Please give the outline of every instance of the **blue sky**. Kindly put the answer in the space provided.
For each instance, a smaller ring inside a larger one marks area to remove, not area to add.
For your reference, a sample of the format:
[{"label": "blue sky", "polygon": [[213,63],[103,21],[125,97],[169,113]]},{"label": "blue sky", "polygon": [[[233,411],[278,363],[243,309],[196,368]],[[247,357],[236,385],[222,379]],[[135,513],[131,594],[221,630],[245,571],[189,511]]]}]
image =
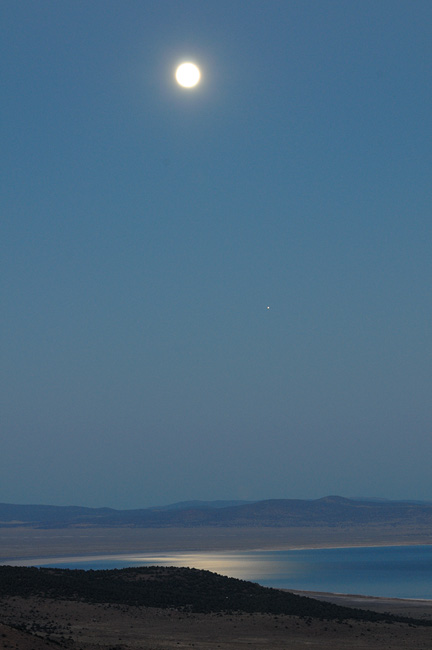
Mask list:
[{"label": "blue sky", "polygon": [[[1,410],[0,501],[138,507],[192,499],[318,498],[327,494],[431,499],[430,464],[432,455],[431,416],[431,130],[432,4],[421,1],[206,1],[135,0],[82,2],[9,0],[1,4],[1,306]],[[175,66],[183,60],[194,60],[202,70],[202,82],[195,90],[182,90],[174,81]]]}]

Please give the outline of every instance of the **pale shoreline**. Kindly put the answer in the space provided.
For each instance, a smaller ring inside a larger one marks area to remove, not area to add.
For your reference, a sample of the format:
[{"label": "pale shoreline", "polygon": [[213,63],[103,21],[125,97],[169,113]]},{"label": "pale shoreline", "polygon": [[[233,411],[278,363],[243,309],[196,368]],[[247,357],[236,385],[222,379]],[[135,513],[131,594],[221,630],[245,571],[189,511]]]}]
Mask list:
[{"label": "pale shoreline", "polygon": [[[424,542],[398,542],[390,543],[386,541],[381,543],[361,543],[353,544],[353,543],[325,545],[320,544],[316,545],[306,545],[286,546],[270,548],[268,547],[262,548],[244,549],[250,551],[287,551],[318,550],[354,548],[370,548],[391,547],[414,546],[432,546],[432,541]],[[179,552],[184,552],[180,550]]]},{"label": "pale shoreline", "polygon": [[432,531],[426,527],[395,529],[391,526],[369,526],[356,527],[285,527],[275,528],[254,526],[250,527],[140,528],[57,528],[47,529],[24,527],[0,527],[0,561],[32,558],[123,554],[210,551],[281,551],[326,548],[342,548],[392,546],[432,545]]},{"label": "pale shoreline", "polygon": [[286,527],[274,528],[258,527],[198,527],[192,528],[178,527],[153,529],[125,528],[79,528],[45,529],[22,527],[8,528],[0,526],[0,562],[39,558],[128,554],[185,552],[260,551],[278,551],[337,548],[432,545],[432,530],[421,527],[396,530],[392,527],[380,526],[345,527]]},{"label": "pale shoreline", "polygon": [[363,548],[390,548],[399,547],[432,546],[432,542],[415,543],[411,542],[397,542],[391,543],[384,542],[380,543],[351,543],[332,545],[315,544],[311,545],[280,545],[272,547],[241,548],[207,549],[196,549],[175,548],[167,550],[140,551],[123,553],[117,552],[102,555],[89,553],[85,555],[39,555],[32,557],[25,557],[13,556],[0,559],[0,566],[33,566],[56,562],[77,562],[108,561],[118,559],[134,559],[138,554],[140,558],[163,558],[175,554],[193,555],[218,554],[225,554],[247,552],[297,551],[318,550],[329,550]]},{"label": "pale shoreline", "polygon": [[312,591],[293,589],[281,589],[281,591],[286,591],[293,594],[305,596],[333,602],[337,599],[349,599],[350,601],[357,600],[360,602],[365,602],[372,603],[376,601],[378,603],[393,603],[397,604],[402,603],[421,604],[432,605],[432,598],[417,598],[377,596],[360,594],[344,593],[334,592]]}]

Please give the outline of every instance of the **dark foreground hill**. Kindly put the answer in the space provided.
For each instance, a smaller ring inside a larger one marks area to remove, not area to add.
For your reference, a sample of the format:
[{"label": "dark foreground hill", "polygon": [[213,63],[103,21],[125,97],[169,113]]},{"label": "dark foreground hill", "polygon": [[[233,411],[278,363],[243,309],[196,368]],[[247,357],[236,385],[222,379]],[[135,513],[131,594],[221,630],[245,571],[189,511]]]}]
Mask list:
[{"label": "dark foreground hill", "polygon": [[255,583],[226,577],[207,571],[186,568],[162,567],[146,567],[96,571],[0,566],[0,598],[11,597],[25,598],[36,597],[56,600],[123,605],[178,610],[197,613],[231,612],[260,613],[278,615],[282,614],[324,620],[345,620],[399,622],[426,626],[432,626],[432,621],[418,620],[365,610],[348,608],[279,590],[263,587]]},{"label": "dark foreground hill", "polygon": [[321,527],[380,525],[432,528],[432,503],[416,503],[400,501],[355,500],[336,496],[313,500],[276,499],[235,505],[218,502],[217,507],[207,502],[198,502],[179,504],[169,507],[128,510],[118,510],[107,508],[96,508],[0,504],[0,527],[66,528],[77,527],[110,528],[114,527],[155,528],[186,527]]}]

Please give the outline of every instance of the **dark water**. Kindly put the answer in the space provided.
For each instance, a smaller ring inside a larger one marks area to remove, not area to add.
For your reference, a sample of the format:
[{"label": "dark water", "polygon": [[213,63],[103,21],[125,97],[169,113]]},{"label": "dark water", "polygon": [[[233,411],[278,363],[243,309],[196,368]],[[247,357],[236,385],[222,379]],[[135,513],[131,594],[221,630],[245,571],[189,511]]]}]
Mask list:
[{"label": "dark water", "polygon": [[407,546],[403,547],[384,547],[274,551],[199,553],[146,554],[124,555],[93,558],[66,558],[62,560],[51,560],[45,564],[33,563],[38,566],[53,566],[73,568],[96,569],[121,568],[128,566],[158,565],[163,566],[185,566],[209,570],[225,575],[252,581],[271,587],[389,597],[432,599],[432,546]]}]

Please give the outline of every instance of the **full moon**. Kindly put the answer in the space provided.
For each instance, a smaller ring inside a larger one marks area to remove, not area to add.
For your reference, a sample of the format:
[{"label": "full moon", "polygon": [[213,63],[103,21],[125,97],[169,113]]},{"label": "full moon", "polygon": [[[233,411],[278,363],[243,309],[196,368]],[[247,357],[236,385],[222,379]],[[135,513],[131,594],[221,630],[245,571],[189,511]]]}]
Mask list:
[{"label": "full moon", "polygon": [[178,66],[176,70],[175,76],[177,81],[182,87],[187,88],[192,88],[198,84],[201,76],[199,68],[194,64],[190,62],[185,62]]}]

